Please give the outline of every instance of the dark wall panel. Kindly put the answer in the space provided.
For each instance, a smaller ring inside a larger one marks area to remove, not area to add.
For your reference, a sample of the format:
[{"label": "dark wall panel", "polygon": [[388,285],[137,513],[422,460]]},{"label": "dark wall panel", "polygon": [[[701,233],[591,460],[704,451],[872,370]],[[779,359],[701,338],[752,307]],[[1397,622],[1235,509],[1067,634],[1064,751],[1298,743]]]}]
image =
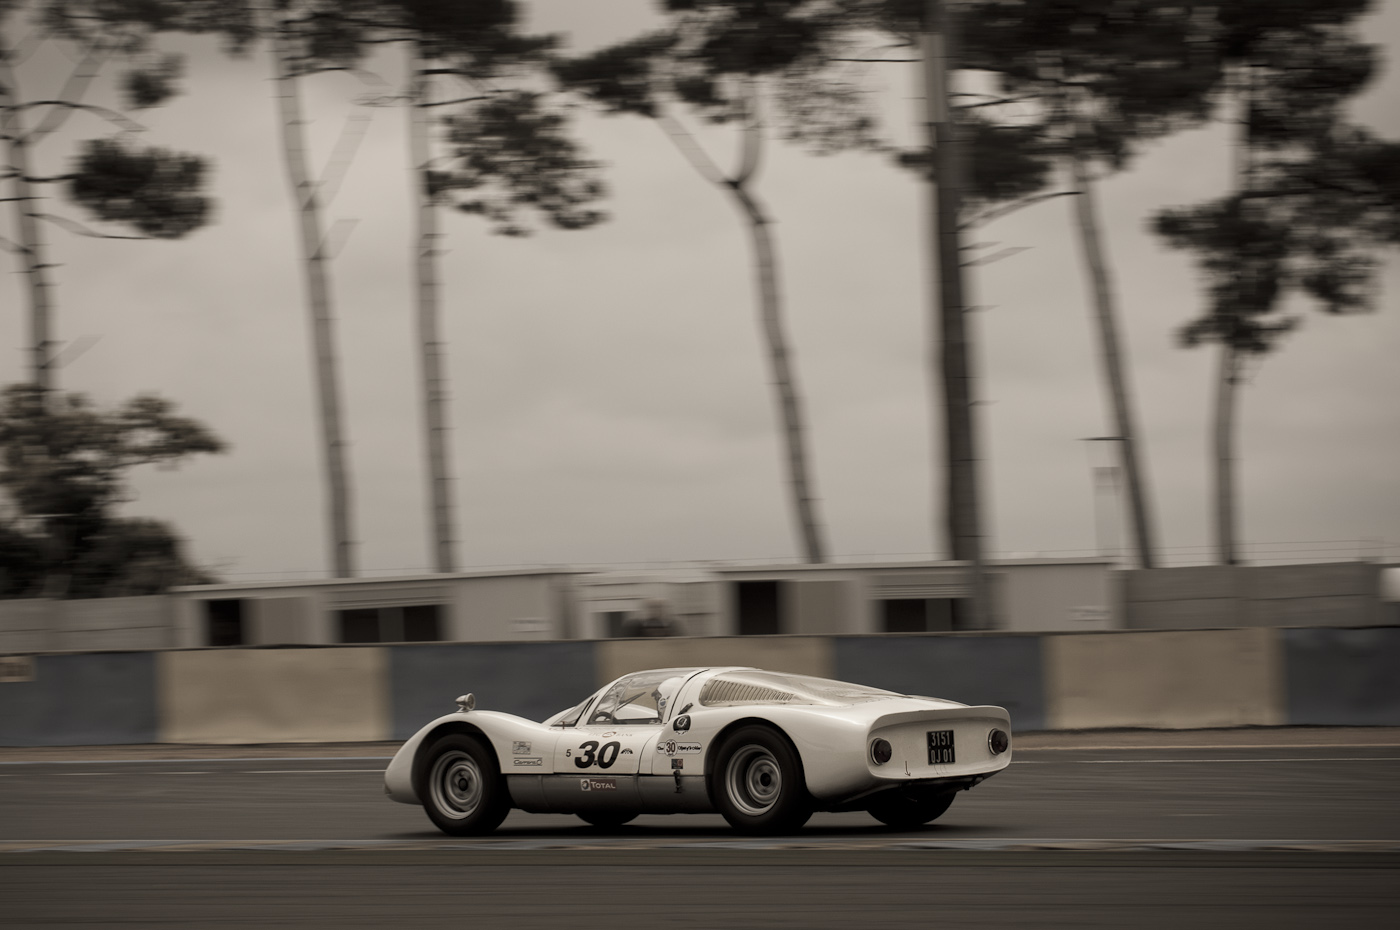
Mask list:
[{"label": "dark wall panel", "polygon": [[17,746],[91,745],[146,743],[157,742],[157,718],[153,653],[146,652],[34,656],[34,680],[21,682],[0,682],[0,745]]},{"label": "dark wall panel", "polygon": [[867,684],[903,693],[939,697],[974,705],[989,704],[1004,707],[1010,712],[1013,728],[1024,731],[1044,729],[1046,719],[1040,638],[1033,636],[931,636],[838,637],[834,641],[835,679]]},{"label": "dark wall panel", "polygon": [[1400,726],[1400,627],[1375,627],[1371,628],[1320,628],[1283,630],[1287,723],[1295,725],[1331,725],[1348,726],[1369,725]]},{"label": "dark wall panel", "polygon": [[445,644],[389,646],[392,737],[405,740],[430,720],[454,710],[454,698],[469,691],[476,695],[478,709],[503,711],[539,721],[581,700],[595,690],[593,644],[589,642],[546,642],[538,643]]}]

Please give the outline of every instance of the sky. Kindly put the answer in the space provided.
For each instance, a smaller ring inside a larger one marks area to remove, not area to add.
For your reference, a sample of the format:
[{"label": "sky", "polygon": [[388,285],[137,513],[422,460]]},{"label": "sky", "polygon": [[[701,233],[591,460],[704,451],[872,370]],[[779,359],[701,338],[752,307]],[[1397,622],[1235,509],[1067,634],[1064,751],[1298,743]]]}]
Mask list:
[{"label": "sky", "polygon": [[[444,319],[460,569],[547,565],[634,566],[699,561],[795,561],[799,548],[787,500],[773,395],[760,337],[747,232],[728,198],[697,175],[653,121],[576,112],[576,130],[593,157],[606,165],[609,222],[585,231],[544,230],[524,240],[492,236],[477,216],[444,215]],[[187,57],[183,97],[138,115],[150,142],[211,157],[216,222],[178,242],[97,240],[46,227],[57,289],[56,339],[73,344],[58,384],[111,406],[144,391],[167,396],[230,443],[229,453],[135,473],[124,513],[170,520],[187,540],[191,557],[229,583],[326,576],[330,561],[307,318],[291,202],[280,149],[270,64],[261,51],[230,60],[211,39],[164,42]],[[917,179],[872,153],[821,157],[773,145],[756,187],[776,222],[786,319],[809,429],[812,472],[830,550],[840,560],[941,558],[936,441],[941,425],[925,359],[930,317],[926,193]],[[1001,557],[1090,555],[1121,542],[1112,498],[1094,493],[1093,470],[1104,445],[1083,440],[1111,432],[1069,199],[1057,198],[978,229],[975,240],[1018,253],[970,273],[988,550]],[[1400,256],[1390,253],[1377,280],[1376,312],[1336,319],[1296,302],[1302,327],[1251,372],[1239,412],[1241,527],[1248,554],[1261,561],[1400,556]],[[372,86],[338,73],[303,81],[314,163],[324,166],[348,116],[368,113],[368,131],[326,215],[346,236],[331,269],[359,565],[363,575],[421,573],[432,565],[415,349],[407,134],[403,109],[354,105]],[[1203,563],[1211,557],[1209,443],[1215,349],[1181,349],[1175,334],[1203,305],[1190,257],[1166,250],[1147,228],[1154,211],[1222,195],[1229,183],[1228,128],[1218,124],[1152,144],[1129,170],[1101,184],[1099,204],[1118,295],[1159,543],[1169,564]],[[530,23],[583,51],[631,35],[657,22],[652,0],[530,0]],[[1388,61],[1353,113],[1384,136],[1400,138],[1400,2],[1382,0],[1363,28]],[[922,102],[914,64],[887,64],[872,72],[887,133],[906,144],[917,139]],[[17,264],[8,256],[0,297],[0,384],[26,379],[26,300]],[[35,153],[41,171],[63,171],[81,139],[110,133],[98,117],[83,112]],[[28,98],[55,94],[69,60],[49,47],[20,68]],[[402,53],[388,48],[369,65],[392,88],[404,85]],[[691,121],[704,145],[729,165],[737,140]],[[109,72],[92,87],[90,101],[115,106]],[[86,222],[78,207],[54,201],[45,209]]]}]

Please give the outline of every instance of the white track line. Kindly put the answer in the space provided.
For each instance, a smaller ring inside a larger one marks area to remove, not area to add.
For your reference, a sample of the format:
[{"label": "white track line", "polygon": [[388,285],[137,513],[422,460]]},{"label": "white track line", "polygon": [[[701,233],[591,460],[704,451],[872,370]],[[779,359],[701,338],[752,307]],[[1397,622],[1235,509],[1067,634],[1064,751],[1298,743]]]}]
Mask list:
[{"label": "white track line", "polygon": [[1056,765],[1073,765],[1096,764],[1121,765],[1199,764],[1307,763],[1324,762],[1400,762],[1400,757],[1332,757],[1320,758],[1292,757],[1282,758],[1202,759],[1108,759],[1086,760],[1013,760],[1011,764]]},{"label": "white track line", "polygon": [[1149,751],[1217,751],[1224,750],[1237,751],[1266,749],[1271,750],[1297,749],[1303,750],[1354,749],[1391,749],[1400,748],[1400,744],[1392,741],[1367,743],[1304,743],[1292,744],[1284,743],[1262,744],[1239,743],[1227,744],[1183,744],[1179,745],[1163,744],[1128,746],[1107,744],[1085,745],[1013,747],[1016,752],[1025,753],[1050,752],[1126,752]]},{"label": "white track line", "polygon": [[[1204,758],[1053,760],[1013,760],[1010,765],[1042,765],[1057,766],[1080,765],[1160,765],[1183,764],[1210,765],[1322,763],[1400,763],[1400,756],[1389,757],[1257,758],[1223,759]],[[141,777],[181,776],[301,775],[322,774],[382,774],[383,768],[329,769],[308,769],[253,770],[249,771],[156,771],[139,773]],[[138,773],[97,771],[93,772],[68,772],[52,773],[62,777],[123,777]],[[17,773],[3,773],[0,778],[41,777]]]},{"label": "white track line", "polygon": [[182,761],[195,761],[208,763],[303,762],[382,762],[386,764],[391,760],[392,756],[342,757],[312,756],[314,757],[236,757],[184,759],[155,757],[148,759],[86,759],[44,760],[40,759],[11,761],[0,761],[0,766],[51,765],[166,764]]},{"label": "white track line", "polygon": [[1400,840],[1284,839],[1164,839],[1148,838],[1098,839],[1024,838],[940,839],[852,837],[799,837],[746,839],[591,837],[557,837],[408,840],[25,840],[0,841],[0,855],[39,852],[105,852],[134,851],[207,852],[225,850],[317,852],[343,850],[427,851],[472,850],[553,850],[557,851],[646,850],[793,850],[862,850],[893,849],[931,851],[1020,851],[1147,852],[1165,850],[1220,852],[1341,852],[1400,853]]},{"label": "white track line", "polygon": [[334,774],[369,773],[382,774],[384,770],[379,768],[372,769],[341,769],[267,770],[244,772],[235,774],[251,774],[256,775],[279,774]]}]

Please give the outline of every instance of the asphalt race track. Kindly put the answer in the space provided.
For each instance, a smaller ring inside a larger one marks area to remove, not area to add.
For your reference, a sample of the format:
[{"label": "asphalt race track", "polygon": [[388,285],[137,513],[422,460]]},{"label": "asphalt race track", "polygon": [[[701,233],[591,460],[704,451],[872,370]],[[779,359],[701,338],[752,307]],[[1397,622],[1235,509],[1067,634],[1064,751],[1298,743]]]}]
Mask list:
[{"label": "asphalt race track", "polygon": [[594,927],[625,919],[683,927],[1293,927],[1395,925],[1400,916],[1400,735],[1393,731],[1288,731],[1045,736],[1018,744],[1011,769],[960,797],[943,819],[915,832],[891,832],[864,814],[817,815],[799,836],[760,840],[736,837],[718,816],[644,817],[614,831],[599,831],[572,817],[514,813],[493,837],[466,841],[437,834],[419,809],[388,802],[381,793],[382,757],[290,757],[256,747],[48,753],[0,751],[0,927],[195,926]]}]

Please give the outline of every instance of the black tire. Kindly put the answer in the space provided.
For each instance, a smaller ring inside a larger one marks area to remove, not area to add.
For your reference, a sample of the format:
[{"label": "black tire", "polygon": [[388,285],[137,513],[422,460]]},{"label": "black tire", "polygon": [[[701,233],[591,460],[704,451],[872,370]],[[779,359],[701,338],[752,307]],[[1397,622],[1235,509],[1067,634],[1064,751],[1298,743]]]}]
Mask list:
[{"label": "black tire", "polygon": [[487,835],[498,827],[510,810],[509,796],[493,752],[477,737],[459,734],[445,737],[432,744],[423,767],[418,793],[428,817],[442,832],[457,836]]},{"label": "black tire", "polygon": [[796,750],[782,734],[766,726],[752,725],[740,728],[727,737],[716,754],[710,776],[712,797],[723,816],[736,831],[748,834],[778,834],[796,831],[809,819],[813,811],[812,801],[806,789],[802,766]]},{"label": "black tire", "polygon": [[868,809],[869,813],[879,821],[893,828],[909,829],[926,824],[936,819],[948,810],[956,795],[952,792],[934,794],[908,795],[898,789],[874,796]]},{"label": "black tire", "polygon": [[617,811],[599,811],[578,812],[577,816],[591,826],[608,829],[619,827],[634,820],[638,816],[636,813]]}]

